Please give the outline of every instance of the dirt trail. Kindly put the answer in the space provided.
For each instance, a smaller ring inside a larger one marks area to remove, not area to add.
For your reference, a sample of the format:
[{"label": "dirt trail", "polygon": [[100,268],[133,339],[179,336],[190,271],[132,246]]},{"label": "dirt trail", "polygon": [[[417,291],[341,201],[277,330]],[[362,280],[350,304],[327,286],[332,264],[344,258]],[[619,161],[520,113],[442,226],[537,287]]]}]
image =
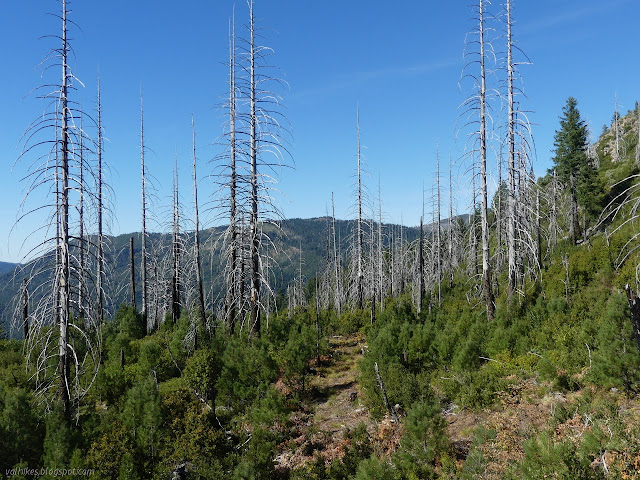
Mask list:
[{"label": "dirt trail", "polygon": [[346,431],[355,429],[360,423],[364,423],[370,433],[375,432],[375,425],[366,407],[362,404],[360,388],[358,382],[358,364],[362,355],[363,338],[354,336],[336,336],[328,339],[330,353],[317,369],[317,374],[309,379],[309,390],[310,398],[307,403],[307,411],[296,413],[292,419],[299,435],[294,439],[294,445],[286,445],[277,456],[276,461],[281,468],[295,469],[315,460],[318,456],[327,462],[342,456],[349,441],[344,435]]}]

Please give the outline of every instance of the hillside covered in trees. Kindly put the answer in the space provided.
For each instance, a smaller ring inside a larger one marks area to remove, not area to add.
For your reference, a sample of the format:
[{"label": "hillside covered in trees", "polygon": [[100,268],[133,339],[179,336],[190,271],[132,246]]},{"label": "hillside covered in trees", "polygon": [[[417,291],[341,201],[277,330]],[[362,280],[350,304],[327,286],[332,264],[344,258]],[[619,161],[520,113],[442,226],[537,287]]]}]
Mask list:
[{"label": "hillside covered in trees", "polygon": [[[550,234],[552,202],[541,208],[541,265],[535,276],[527,275],[519,284],[520,291],[509,296],[506,269],[495,271],[495,318],[490,322],[478,304],[469,249],[458,250],[463,257],[449,264],[443,239],[442,277],[426,284],[421,312],[417,311],[415,278],[408,275],[393,288],[388,282],[392,244],[384,246],[383,273],[387,287],[381,303],[368,301],[363,309],[355,309],[346,298],[340,314],[333,300],[324,308],[315,285],[334,270],[323,254],[318,257],[330,267],[309,280],[295,307],[284,299],[281,310],[273,311],[259,338],[244,328],[232,336],[225,328],[197,327],[196,335],[190,335],[192,317],[186,308],[178,319],[168,319],[150,334],[140,314],[125,305],[104,326],[101,341],[101,368],[86,395],[74,403],[72,422],[67,425],[34,394],[37,380],[26,362],[23,340],[4,340],[0,343],[3,469],[42,466],[91,469],[94,478],[170,478],[172,472],[185,478],[530,478],[632,478],[638,472],[640,357],[634,336],[625,284],[636,285],[637,252],[633,248],[637,166],[637,109],[614,121],[589,151],[596,194],[578,202],[580,232],[573,246],[569,217],[570,190],[553,186],[559,175],[551,172],[535,184],[545,196],[556,193],[558,217],[555,238]],[[341,422],[354,417],[348,426],[323,422],[314,415],[326,402]],[[416,260],[420,237],[402,245],[409,265]],[[437,235],[424,236],[425,262],[433,267],[432,251]],[[345,369],[355,372],[348,383],[325,384]],[[315,233],[325,251],[325,219]],[[356,345],[349,352],[338,346],[341,338]],[[335,401],[343,388],[352,393],[349,400]],[[490,240],[496,245],[497,224],[493,221]],[[458,241],[471,242],[468,227]],[[590,217],[589,209],[606,213]],[[616,150],[616,127],[620,148]]]},{"label": "hillside covered in trees", "polygon": [[[576,97],[559,106],[551,169],[537,179],[533,173],[533,141],[526,111],[521,109],[510,0],[499,15],[489,15],[491,3],[480,0],[465,54],[469,96],[460,109],[468,144],[460,163],[469,180],[470,214],[454,213],[453,159],[443,175],[437,153],[437,173],[418,228],[384,223],[381,193],[374,198],[367,189],[358,110],[352,220],[336,220],[334,209],[323,218],[285,220],[274,198],[277,168],[289,162],[288,137],[269,48],[259,45],[253,0],[247,2],[241,35],[230,21],[224,127],[212,177],[217,190],[206,209],[200,209],[196,131],[192,120],[192,210],[188,214],[179,191],[177,160],[164,233],[151,232],[153,185],[146,157],[144,103],[140,94],[140,233],[110,237],[105,228],[107,182],[103,178],[103,107],[99,87],[94,112],[88,115],[74,98],[78,85],[69,65],[71,12],[61,0],[61,32],[48,59],[63,72],[44,96],[48,109],[29,127],[20,161],[27,159],[27,202],[40,191],[47,201],[25,209],[23,219],[42,208],[49,212],[35,257],[4,276],[4,315],[12,324],[0,330],[0,472],[8,478],[185,479],[541,479],[637,478],[640,467],[640,249],[640,106],[624,114],[614,110],[612,121],[593,142]],[[487,34],[501,28],[505,58],[495,58]],[[496,189],[490,189],[492,150],[498,153]],[[205,212],[221,226],[203,229]],[[492,125],[491,106],[505,113]]]},{"label": "hillside covered in trees", "polygon": [[[279,222],[277,229],[272,228],[271,238],[274,245],[271,285],[273,289],[273,300],[281,307],[286,304],[284,299],[287,287],[297,281],[301,274],[304,281],[315,277],[325,263],[327,255],[327,236],[333,226],[333,219],[326,217],[310,219],[286,219]],[[140,272],[137,266],[141,264],[140,232],[131,235],[107,236],[106,241],[111,247],[107,255],[111,270],[108,286],[109,311],[115,311],[121,304],[130,304],[130,238],[134,237],[134,282],[140,284]],[[16,318],[20,287],[25,279],[29,278],[33,265],[28,265],[23,268],[15,264],[5,263],[0,265],[0,316],[5,334],[13,338],[22,337],[21,327],[11,320]],[[221,227],[204,230],[200,234],[203,282],[208,285],[207,304],[219,302],[224,285],[224,266],[221,261],[220,238],[225,229]],[[392,233],[384,238],[385,245],[400,239],[413,242],[419,235],[419,228],[396,225],[383,224],[383,229]],[[340,252],[346,252],[356,226],[355,220],[336,220],[335,224]],[[149,236],[161,251],[168,251],[171,244],[171,234],[154,233]],[[184,242],[187,249],[193,247],[193,232],[185,232]],[[135,299],[138,306],[141,301],[141,293],[138,288]],[[460,216],[460,221],[465,223],[467,216]],[[427,232],[435,227],[428,225]]]}]

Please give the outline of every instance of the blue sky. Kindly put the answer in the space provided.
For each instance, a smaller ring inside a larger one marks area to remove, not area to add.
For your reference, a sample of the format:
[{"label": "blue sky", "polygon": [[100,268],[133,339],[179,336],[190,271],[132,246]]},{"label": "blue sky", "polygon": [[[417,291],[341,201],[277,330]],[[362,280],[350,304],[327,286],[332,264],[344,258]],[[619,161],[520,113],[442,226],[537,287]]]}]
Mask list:
[{"label": "blue sky", "polygon": [[[291,148],[296,170],[283,170],[279,178],[280,204],[286,218],[323,216],[334,192],[338,218],[353,218],[353,188],[356,158],[356,104],[360,110],[361,135],[370,192],[376,196],[380,179],[385,220],[416,226],[421,215],[423,186],[429,193],[435,173],[436,144],[439,148],[444,178],[450,154],[455,161],[464,154],[464,141],[455,138],[459,106],[471,91],[459,87],[466,33],[474,27],[469,1],[435,2],[409,0],[402,2],[362,0],[311,2],[296,0],[256,0],[256,12],[266,37],[263,43],[275,49],[273,59],[289,86],[281,94],[293,136]],[[222,112],[218,107],[226,90],[227,33],[232,1],[185,0],[179,3],[159,0],[85,2],[74,0],[71,17],[80,26],[72,31],[74,73],[85,85],[75,96],[90,111],[95,105],[95,80],[100,69],[106,137],[105,159],[111,166],[110,182],[114,192],[114,234],[140,230],[139,183],[139,89],[143,84],[148,168],[158,187],[156,215],[162,222],[163,204],[169,203],[173,160],[177,153],[186,212],[190,212],[190,170],[191,114],[196,117],[201,199],[210,198],[214,189],[205,177],[218,150],[213,144],[223,130]],[[582,114],[596,135],[612,118],[615,94],[624,114],[639,99],[636,25],[640,15],[640,5],[633,0],[514,0],[514,37],[533,64],[520,67],[527,98],[522,100],[524,110],[530,110],[535,147],[534,171],[541,176],[550,165],[554,131],[567,96],[576,96]],[[17,217],[28,161],[13,165],[20,152],[20,138],[30,122],[42,112],[44,105],[27,93],[42,82],[38,64],[55,42],[40,36],[58,33],[58,20],[46,12],[58,12],[58,1],[27,0],[7,3],[1,20],[4,73],[0,78],[0,155],[3,170],[0,179],[0,260],[19,261],[38,237],[22,242],[41,220],[33,216],[9,232]],[[457,182],[456,211],[465,212],[469,179],[459,165],[453,173]],[[240,0],[235,8],[239,34],[246,19],[246,5]],[[499,12],[501,0],[495,0],[490,10]]]}]

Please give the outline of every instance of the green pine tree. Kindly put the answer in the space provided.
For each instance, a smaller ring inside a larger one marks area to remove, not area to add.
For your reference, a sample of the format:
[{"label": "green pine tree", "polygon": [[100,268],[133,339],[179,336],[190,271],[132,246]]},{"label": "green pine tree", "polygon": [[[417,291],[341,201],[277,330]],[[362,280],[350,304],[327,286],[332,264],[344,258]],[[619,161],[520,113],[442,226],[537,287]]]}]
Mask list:
[{"label": "green pine tree", "polygon": [[581,232],[578,217],[578,208],[581,207],[586,217],[592,217],[597,209],[597,202],[599,193],[597,173],[587,158],[588,138],[588,132],[586,124],[580,115],[575,98],[570,97],[563,109],[563,115],[560,119],[560,129],[556,131],[554,139],[555,155],[553,159],[558,178],[567,185],[570,199],[570,236],[572,244],[576,244]]}]

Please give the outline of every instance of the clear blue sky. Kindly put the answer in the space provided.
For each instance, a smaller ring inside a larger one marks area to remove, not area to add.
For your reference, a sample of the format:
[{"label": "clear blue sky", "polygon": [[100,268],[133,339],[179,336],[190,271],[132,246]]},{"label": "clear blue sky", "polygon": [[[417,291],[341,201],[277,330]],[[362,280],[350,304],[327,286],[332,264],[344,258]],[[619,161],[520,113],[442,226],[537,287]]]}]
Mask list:
[{"label": "clear blue sky", "polygon": [[[353,186],[356,156],[355,104],[360,104],[361,134],[370,191],[375,195],[380,176],[385,220],[416,226],[422,209],[422,189],[430,190],[434,178],[436,143],[440,149],[444,174],[450,152],[455,160],[463,154],[464,142],[455,140],[458,107],[470,92],[459,89],[465,34],[474,27],[469,1],[433,2],[422,1],[334,0],[311,2],[296,0],[256,0],[256,14],[265,28],[266,44],[275,50],[274,60],[290,87],[282,93],[294,139],[291,150],[297,168],[280,175],[281,207],[287,217],[311,217],[324,215],[334,191],[338,218],[353,218]],[[71,18],[82,28],[73,30],[74,72],[86,85],[76,96],[89,111],[94,107],[97,71],[101,72],[106,143],[105,159],[113,168],[110,180],[115,196],[114,234],[139,231],[139,88],[144,86],[148,169],[158,184],[157,217],[161,218],[170,199],[172,161],[177,151],[185,210],[190,213],[190,171],[191,113],[197,118],[202,199],[214,190],[204,177],[213,168],[206,163],[218,153],[213,141],[222,133],[223,114],[217,107],[226,91],[227,32],[233,1],[185,0],[181,2],[138,0],[74,1]],[[514,0],[515,38],[534,64],[521,67],[527,97],[522,106],[530,111],[537,154],[533,165],[538,176],[551,165],[553,134],[567,96],[577,97],[582,114],[596,135],[611,120],[616,93],[624,114],[638,99],[637,22],[640,18],[640,5],[634,0]],[[1,23],[4,69],[0,81],[0,152],[3,168],[0,180],[0,260],[19,261],[27,250],[20,245],[39,220],[25,221],[9,235],[23,194],[21,180],[29,162],[12,165],[19,154],[21,134],[45,107],[27,93],[42,81],[37,66],[54,42],[39,36],[58,33],[58,20],[46,12],[59,12],[54,0],[24,0],[5,3]],[[457,212],[465,211],[468,179],[460,171],[455,174],[461,193],[457,194]],[[236,6],[238,30],[245,21],[246,5],[240,0]],[[498,12],[501,0],[495,0],[492,10]]]}]

